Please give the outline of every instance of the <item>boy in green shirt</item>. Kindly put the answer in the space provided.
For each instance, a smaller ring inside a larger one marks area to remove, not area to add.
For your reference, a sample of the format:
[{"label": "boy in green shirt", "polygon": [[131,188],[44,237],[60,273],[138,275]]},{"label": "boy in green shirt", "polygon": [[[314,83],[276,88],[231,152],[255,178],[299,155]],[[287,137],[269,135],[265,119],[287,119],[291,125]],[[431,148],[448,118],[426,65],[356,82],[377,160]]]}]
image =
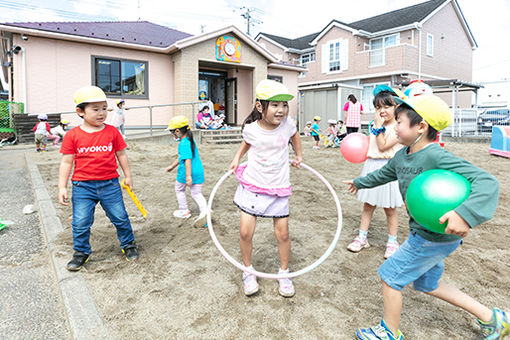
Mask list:
[{"label": "boy in green shirt", "polygon": [[391,256],[380,266],[378,273],[382,280],[384,309],[384,317],[380,324],[367,329],[358,329],[356,334],[359,339],[404,339],[399,327],[402,305],[402,288],[411,283],[415,289],[444,300],[467,311],[476,317],[482,330],[483,339],[500,339],[510,332],[510,315],[496,308],[491,310],[455,287],[439,281],[444,269],[444,259],[458,247],[462,238],[468,235],[470,229],[492,218],[497,205],[499,184],[493,176],[462,159],[457,157],[433,143],[438,132],[451,124],[452,116],[448,105],[438,97],[430,94],[423,94],[403,101],[396,98],[401,104],[395,111],[397,122],[397,133],[400,143],[407,146],[399,151],[384,167],[354,181],[344,181],[349,187],[349,191],[356,193],[358,189],[369,188],[397,180],[402,197],[406,197],[407,188],[412,179],[422,172],[433,169],[441,169],[453,171],[465,177],[471,184],[471,195],[457,208],[444,214],[440,219],[440,223],[448,222],[444,235],[430,231],[419,224],[410,216],[410,238]]}]

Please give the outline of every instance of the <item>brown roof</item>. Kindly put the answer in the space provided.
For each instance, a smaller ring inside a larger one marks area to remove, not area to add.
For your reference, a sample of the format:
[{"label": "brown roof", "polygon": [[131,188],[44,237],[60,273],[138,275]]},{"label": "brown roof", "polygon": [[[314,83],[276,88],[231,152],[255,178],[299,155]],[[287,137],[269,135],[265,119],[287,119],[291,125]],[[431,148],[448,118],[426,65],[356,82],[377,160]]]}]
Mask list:
[{"label": "brown roof", "polygon": [[178,41],[191,36],[190,34],[146,21],[121,21],[119,22],[25,22],[5,23],[2,25],[26,28],[72,35],[114,41],[157,47],[168,47]]}]

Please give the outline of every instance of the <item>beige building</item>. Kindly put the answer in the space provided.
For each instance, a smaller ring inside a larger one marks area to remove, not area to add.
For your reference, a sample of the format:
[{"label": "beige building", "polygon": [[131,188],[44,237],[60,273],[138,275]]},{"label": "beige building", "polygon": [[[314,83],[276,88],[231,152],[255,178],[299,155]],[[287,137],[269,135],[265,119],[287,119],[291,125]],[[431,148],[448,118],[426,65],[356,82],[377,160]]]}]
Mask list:
[{"label": "beige building", "polygon": [[[472,80],[472,54],[477,45],[457,1],[453,0],[431,0],[412,6],[347,24],[333,19],[324,29],[319,32],[295,39],[290,39],[263,33],[258,34],[255,40],[282,60],[306,67],[306,71],[301,73],[299,80],[299,86],[301,102],[301,124],[315,115],[320,115],[326,118],[343,119],[343,106],[349,94],[354,94],[362,103],[365,111],[372,111],[372,90],[379,84],[398,86],[413,79],[434,80],[457,79],[469,84]],[[453,100],[452,95],[447,93],[439,94],[449,103],[455,102],[457,107],[471,108],[472,93],[457,91],[459,96]]]},{"label": "beige building", "polygon": [[[73,94],[78,87],[92,84],[100,87],[106,92],[110,108],[114,107],[115,101],[121,98],[125,99],[127,107],[185,103],[194,103],[204,99],[212,101],[216,110],[223,108],[231,125],[240,125],[253,107],[255,86],[262,79],[270,78],[282,81],[297,98],[297,77],[304,67],[283,62],[234,26],[195,36],[166,27],[143,21],[131,22],[96,22],[8,23],[0,24],[3,52],[2,59],[4,79],[2,83],[11,101],[25,103],[25,112],[32,113],[74,111]],[[180,105],[173,107],[158,107],[152,109],[152,122],[154,126],[165,126],[174,114],[185,114],[191,118],[196,117],[198,105],[189,105]],[[132,128],[149,126],[150,121],[149,109],[134,109],[126,113],[126,126]],[[297,115],[297,99],[289,103],[293,118]],[[79,124],[80,118],[73,114],[68,114],[72,125]]]}]

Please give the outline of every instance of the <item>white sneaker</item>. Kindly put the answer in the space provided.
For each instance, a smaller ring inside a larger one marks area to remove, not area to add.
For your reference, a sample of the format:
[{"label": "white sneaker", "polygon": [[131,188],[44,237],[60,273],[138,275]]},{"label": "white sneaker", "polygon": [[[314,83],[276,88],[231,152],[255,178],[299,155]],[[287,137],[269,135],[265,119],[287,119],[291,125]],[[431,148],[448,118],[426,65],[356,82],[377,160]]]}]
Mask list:
[{"label": "white sneaker", "polygon": [[396,252],[396,251],[399,247],[399,243],[396,241],[394,242],[387,242],[386,246],[386,250],[384,256],[385,259],[389,258],[392,254]]},{"label": "white sneaker", "polygon": [[176,210],[173,212],[173,216],[179,218],[186,219],[190,217],[191,216],[191,212],[188,210]]},{"label": "white sneaker", "polygon": [[361,251],[362,249],[370,247],[369,243],[368,243],[367,239],[363,240],[358,236],[356,236],[353,242],[348,245],[347,248],[349,251],[354,252],[356,253]]},{"label": "white sneaker", "polygon": [[259,290],[259,286],[255,275],[245,272],[243,272],[242,279],[243,277],[244,293],[246,296],[250,296],[258,292]]},{"label": "white sneaker", "polygon": [[[295,289],[293,284],[290,278],[286,278],[282,279],[279,279],[279,294],[282,296],[287,297],[291,297],[295,295]],[[278,273],[279,274],[284,274],[289,273],[289,269],[285,270],[280,269]]]}]

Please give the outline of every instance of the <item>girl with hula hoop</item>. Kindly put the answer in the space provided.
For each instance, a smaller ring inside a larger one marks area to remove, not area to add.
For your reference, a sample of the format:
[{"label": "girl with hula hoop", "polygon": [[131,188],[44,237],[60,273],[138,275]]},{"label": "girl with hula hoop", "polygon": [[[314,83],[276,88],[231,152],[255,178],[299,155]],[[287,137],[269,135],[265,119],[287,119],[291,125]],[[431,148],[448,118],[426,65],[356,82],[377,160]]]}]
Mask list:
[{"label": "girl with hula hoop", "polygon": [[[283,84],[270,80],[263,80],[257,85],[255,105],[251,113],[243,123],[243,141],[229,168],[235,170],[236,177],[240,183],[235,194],[234,203],[241,210],[240,227],[240,247],[243,264],[248,268],[252,270],[252,240],[255,229],[257,217],[273,218],[275,234],[277,241],[280,263],[279,275],[289,273],[290,242],[288,222],[289,210],[289,197],[291,193],[289,174],[288,144],[290,139],[296,155],[291,164],[298,168],[302,160],[302,148],[299,134],[291,119],[288,119],[289,106],[287,102],[294,97]],[[255,275],[243,271],[244,294],[248,296],[258,293],[259,287]],[[279,294],[285,297],[291,297],[296,293],[291,278],[283,278],[279,280]],[[248,162],[244,165],[239,165],[241,158],[248,152]]]}]

